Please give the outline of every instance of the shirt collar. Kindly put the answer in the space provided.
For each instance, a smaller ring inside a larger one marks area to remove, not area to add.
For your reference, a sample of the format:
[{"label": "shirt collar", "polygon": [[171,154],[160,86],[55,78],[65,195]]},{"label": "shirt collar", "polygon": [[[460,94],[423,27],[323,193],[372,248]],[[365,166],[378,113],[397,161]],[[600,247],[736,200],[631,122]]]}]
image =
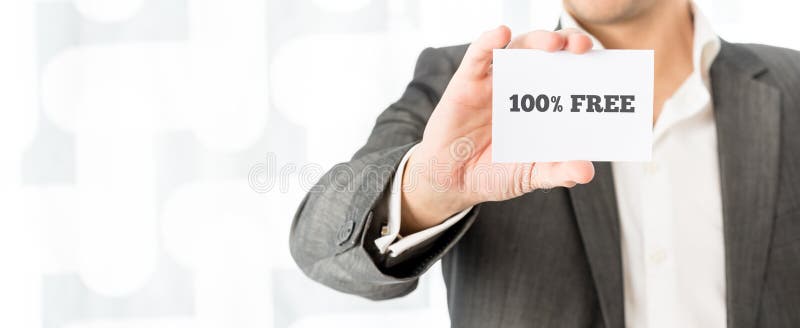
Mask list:
[{"label": "shirt collar", "polygon": [[[699,66],[702,77],[707,77],[711,64],[719,52],[720,46],[720,40],[705,17],[695,3],[691,1],[691,9],[693,14],[694,30],[693,53],[693,63],[696,71]],[[560,17],[561,28],[575,28],[587,34],[593,42],[593,49],[604,49],[602,43],[592,35],[584,30],[568,12],[563,11]]]},{"label": "shirt collar", "polygon": [[691,4],[693,14],[694,26],[693,61],[696,72],[699,67],[704,80],[707,81],[711,65],[718,54],[721,46],[721,42],[717,34],[715,33],[707,19],[693,1]]}]

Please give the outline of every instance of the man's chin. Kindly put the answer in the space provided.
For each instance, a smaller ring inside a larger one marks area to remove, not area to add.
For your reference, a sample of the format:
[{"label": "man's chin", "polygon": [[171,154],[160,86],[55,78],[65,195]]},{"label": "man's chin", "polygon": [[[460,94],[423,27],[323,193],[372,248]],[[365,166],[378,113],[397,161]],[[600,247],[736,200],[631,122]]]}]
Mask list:
[{"label": "man's chin", "polygon": [[622,22],[630,20],[641,14],[656,1],[651,0],[564,0],[565,9],[579,21],[583,23],[592,24],[610,24]]}]

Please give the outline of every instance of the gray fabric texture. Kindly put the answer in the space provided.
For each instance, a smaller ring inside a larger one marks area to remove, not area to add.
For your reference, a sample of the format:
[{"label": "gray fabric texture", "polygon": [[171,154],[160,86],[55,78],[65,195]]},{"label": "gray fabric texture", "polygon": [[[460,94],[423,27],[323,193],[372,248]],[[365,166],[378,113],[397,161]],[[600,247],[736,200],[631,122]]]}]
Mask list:
[{"label": "gray fabric texture", "polygon": [[[466,45],[426,49],[420,55],[413,79],[400,99],[380,115],[366,144],[346,163],[342,163],[325,175],[302,203],[292,225],[290,244],[293,257],[308,277],[340,291],[378,300],[403,296],[415,289],[417,280],[435,261],[442,261],[452,327],[623,327],[624,319],[620,232],[611,167],[608,162],[596,162],[596,177],[591,183],[570,189],[556,188],[547,192],[537,191],[509,201],[481,203],[463,220],[429,242],[408,251],[401,259],[391,260],[379,253],[373,244],[387,218],[385,203],[389,183],[404,153],[421,139],[424,127],[465,52]],[[800,55],[796,51],[760,45],[723,43],[720,52],[710,70],[715,115],[717,123],[724,224],[728,325],[734,328],[757,327],[800,327]]]}]

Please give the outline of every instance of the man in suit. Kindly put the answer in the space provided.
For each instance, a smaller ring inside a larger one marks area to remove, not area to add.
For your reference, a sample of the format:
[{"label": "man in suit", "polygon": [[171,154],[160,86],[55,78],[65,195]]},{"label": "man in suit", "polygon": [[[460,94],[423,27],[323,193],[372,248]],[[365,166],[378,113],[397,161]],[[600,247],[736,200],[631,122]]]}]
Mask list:
[{"label": "man in suit", "polygon": [[[729,43],[718,38],[697,8],[689,0],[566,0],[559,31],[533,31],[512,38],[506,26],[486,32],[469,45],[426,49],[419,57],[414,77],[402,97],[381,114],[368,141],[347,163],[339,164],[325,175],[301,204],[291,230],[291,251],[297,263],[309,277],[337,290],[377,300],[403,296],[415,289],[419,276],[441,258],[453,327],[800,327],[800,91],[800,55],[794,51],[767,46]],[[646,163],[572,162],[491,164],[491,50],[505,47],[586,53],[590,48],[655,49],[654,131],[653,162]]]}]

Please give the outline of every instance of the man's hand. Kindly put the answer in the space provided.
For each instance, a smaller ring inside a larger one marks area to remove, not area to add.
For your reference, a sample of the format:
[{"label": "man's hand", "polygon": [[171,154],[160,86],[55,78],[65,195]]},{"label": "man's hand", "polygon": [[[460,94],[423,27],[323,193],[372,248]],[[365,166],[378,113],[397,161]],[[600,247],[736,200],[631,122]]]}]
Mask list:
[{"label": "man's hand", "polygon": [[511,31],[504,25],[483,34],[471,44],[428,122],[421,142],[409,158],[403,177],[402,208],[402,234],[409,234],[438,224],[459,211],[482,202],[507,200],[541,188],[550,188],[558,186],[572,187],[578,183],[587,183],[594,177],[594,168],[590,161],[551,162],[547,163],[491,163],[492,135],[492,72],[491,68],[493,49],[506,47],[536,49],[548,51],[566,50],[576,54],[584,53],[592,48],[592,42],[588,36],[576,30],[546,31],[533,31],[511,40]]}]

